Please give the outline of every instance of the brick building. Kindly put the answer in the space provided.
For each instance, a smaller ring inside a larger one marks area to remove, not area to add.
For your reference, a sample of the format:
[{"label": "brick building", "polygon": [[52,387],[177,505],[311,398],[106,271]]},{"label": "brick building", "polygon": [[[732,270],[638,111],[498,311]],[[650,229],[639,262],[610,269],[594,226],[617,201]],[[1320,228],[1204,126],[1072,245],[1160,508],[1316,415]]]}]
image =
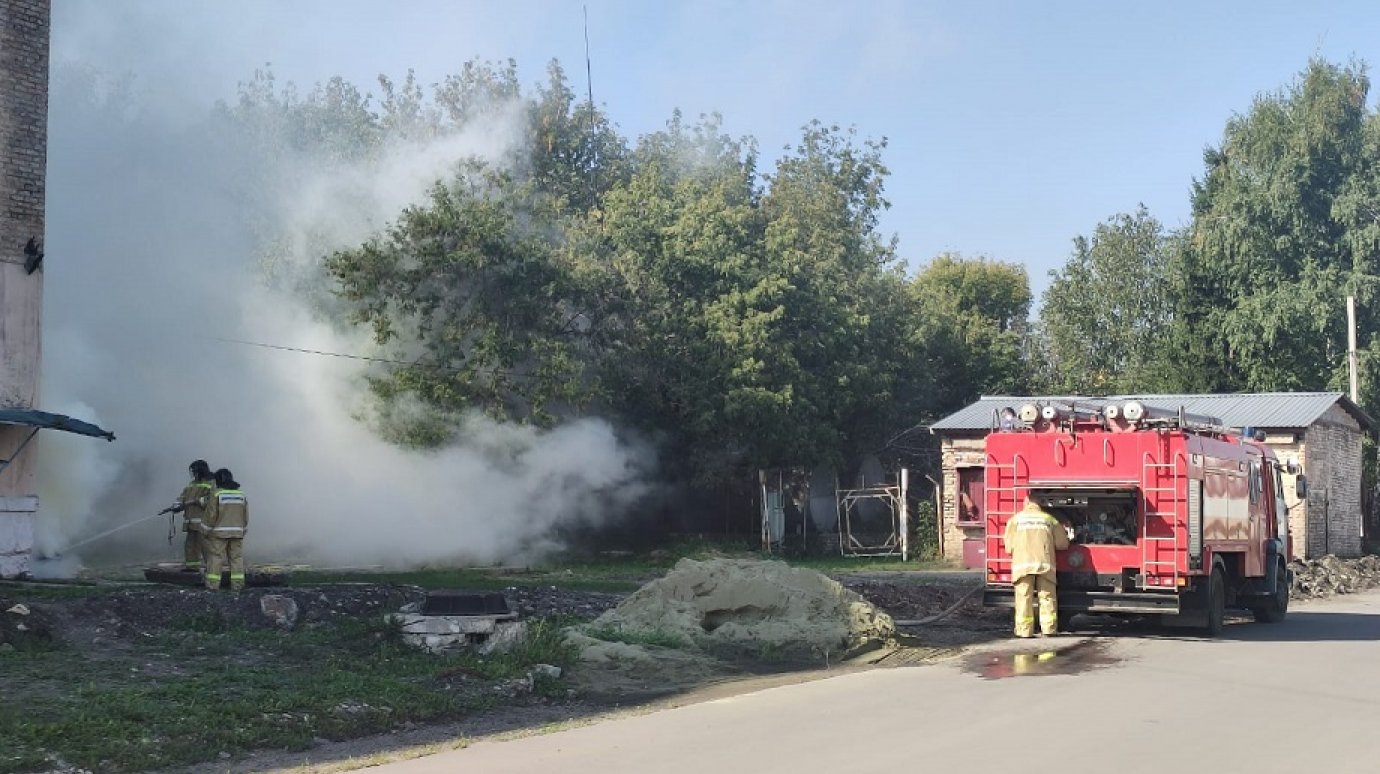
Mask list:
[{"label": "brick building", "polygon": [[[1111,400],[1139,399],[1151,405],[1215,417],[1230,427],[1252,427],[1265,432],[1266,442],[1280,459],[1298,461],[1309,483],[1305,503],[1296,501],[1293,476],[1285,476],[1285,491],[1295,554],[1308,559],[1324,555],[1357,556],[1362,552],[1363,519],[1362,476],[1362,439],[1376,429],[1373,420],[1341,392],[1289,393],[1147,395],[1106,398],[1056,398],[1099,406]],[[933,424],[929,430],[941,438],[943,551],[946,558],[981,567],[983,544],[983,470],[986,435],[994,425],[994,417],[1003,407],[1019,408],[1023,403],[1046,401],[1051,397],[988,396]]]},{"label": "brick building", "polygon": [[[39,391],[41,301],[43,272],[38,261],[44,237],[45,181],[46,173],[50,0],[0,0],[0,409],[33,410]],[[0,464],[6,463],[0,473],[0,577],[8,577],[26,572],[33,540],[33,520],[38,506],[32,426],[0,423]]]}]

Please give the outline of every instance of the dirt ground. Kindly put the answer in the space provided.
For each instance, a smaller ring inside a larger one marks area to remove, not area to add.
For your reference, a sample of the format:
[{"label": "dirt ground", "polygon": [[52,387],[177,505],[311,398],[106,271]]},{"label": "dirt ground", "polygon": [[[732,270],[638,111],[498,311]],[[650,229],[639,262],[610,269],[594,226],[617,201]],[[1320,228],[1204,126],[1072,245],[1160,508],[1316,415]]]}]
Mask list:
[{"label": "dirt ground", "polygon": [[[238,595],[147,584],[89,587],[63,587],[0,583],[0,659],[11,662],[30,650],[59,652],[66,666],[51,674],[0,667],[0,696],[57,701],[68,679],[123,690],[154,691],[192,679],[208,664],[262,671],[307,655],[294,638],[311,637],[312,658],[337,658],[315,632],[364,621],[375,622],[426,595],[423,587],[375,583],[335,583],[316,586],[252,589]],[[418,679],[431,682],[431,691],[482,697],[456,718],[447,710],[429,711],[413,719],[400,709],[395,716],[371,716],[381,701],[362,694],[360,700],[329,699],[352,723],[334,723],[332,733],[291,743],[296,751],[250,742],[212,760],[215,771],[258,771],[294,766],[321,772],[362,765],[362,759],[394,750],[500,733],[521,733],[627,710],[696,700],[697,696],[731,693],[777,683],[812,679],[866,663],[758,662],[685,653],[657,664],[658,674],[589,670],[574,664],[559,681],[540,690],[507,674],[479,674],[469,665],[429,671]],[[933,578],[892,573],[835,576],[899,621],[925,619],[947,612],[947,616],[922,626],[898,627],[899,646],[888,650],[884,665],[922,664],[955,656],[966,645],[1006,636],[1006,615],[982,609],[972,576]],[[526,620],[588,621],[617,605],[627,594],[533,586],[506,588],[503,593]],[[0,752],[0,771],[81,771],[81,766],[51,755],[41,767],[31,758],[9,758]],[[297,608],[297,622],[286,629],[261,611],[261,599],[268,594],[290,599]],[[98,760],[92,770],[151,770],[131,761]],[[221,649],[220,640],[253,642],[251,647]],[[207,771],[204,762],[162,771]],[[8,722],[23,725],[27,719],[11,717]]]}]

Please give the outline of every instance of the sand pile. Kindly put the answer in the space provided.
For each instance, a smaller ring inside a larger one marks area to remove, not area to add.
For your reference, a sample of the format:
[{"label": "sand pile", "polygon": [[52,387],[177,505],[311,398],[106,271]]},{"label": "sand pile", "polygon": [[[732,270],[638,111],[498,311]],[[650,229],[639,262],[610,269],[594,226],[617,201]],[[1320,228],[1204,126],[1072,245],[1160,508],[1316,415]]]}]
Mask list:
[{"label": "sand pile", "polygon": [[615,608],[604,613],[587,628],[588,633],[613,632],[633,640],[676,642],[714,649],[734,649],[802,655],[840,655],[872,641],[888,639],[894,632],[893,620],[856,593],[816,571],[791,567],[782,562],[734,559],[690,560],[681,560],[666,576],[648,583]]}]

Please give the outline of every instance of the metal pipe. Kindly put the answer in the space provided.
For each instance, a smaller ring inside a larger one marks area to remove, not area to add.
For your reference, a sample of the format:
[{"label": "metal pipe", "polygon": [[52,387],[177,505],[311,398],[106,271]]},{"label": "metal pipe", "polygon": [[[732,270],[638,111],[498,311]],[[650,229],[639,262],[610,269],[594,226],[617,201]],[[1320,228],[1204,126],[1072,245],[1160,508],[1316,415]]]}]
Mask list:
[{"label": "metal pipe", "polygon": [[1176,420],[1181,419],[1186,422],[1205,425],[1222,426],[1223,422],[1219,418],[1203,415],[1186,413],[1181,410],[1167,409],[1160,407],[1147,405],[1139,400],[1127,401],[1122,407],[1121,413],[1128,422],[1138,422],[1148,420]]},{"label": "metal pipe", "polygon": [[925,477],[930,481],[934,488],[934,492],[937,535],[937,546],[939,559],[943,560],[945,556],[944,549],[944,533],[943,490],[942,483],[926,473]]}]

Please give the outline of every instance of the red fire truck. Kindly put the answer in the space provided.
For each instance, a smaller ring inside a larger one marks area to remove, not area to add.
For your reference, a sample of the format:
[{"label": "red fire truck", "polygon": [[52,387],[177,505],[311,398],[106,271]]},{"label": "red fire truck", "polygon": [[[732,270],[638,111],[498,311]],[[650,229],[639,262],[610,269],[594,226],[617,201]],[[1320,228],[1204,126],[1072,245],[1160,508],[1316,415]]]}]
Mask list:
[{"label": "red fire truck", "polygon": [[[1057,556],[1058,598],[1062,622],[1078,613],[1173,616],[1199,624],[1212,636],[1221,632],[1226,608],[1248,608],[1259,622],[1278,622],[1284,619],[1289,601],[1287,561],[1290,550],[1282,474],[1286,468],[1250,429],[1225,428],[1219,420],[1133,401],[1029,404],[994,417],[994,430],[986,439],[986,605],[1009,606],[1013,603],[1011,560],[1002,543],[1007,522],[1022,506],[1031,495],[1072,531],[1071,547]],[[1300,474],[1297,483],[1300,497],[1306,485]]]}]

